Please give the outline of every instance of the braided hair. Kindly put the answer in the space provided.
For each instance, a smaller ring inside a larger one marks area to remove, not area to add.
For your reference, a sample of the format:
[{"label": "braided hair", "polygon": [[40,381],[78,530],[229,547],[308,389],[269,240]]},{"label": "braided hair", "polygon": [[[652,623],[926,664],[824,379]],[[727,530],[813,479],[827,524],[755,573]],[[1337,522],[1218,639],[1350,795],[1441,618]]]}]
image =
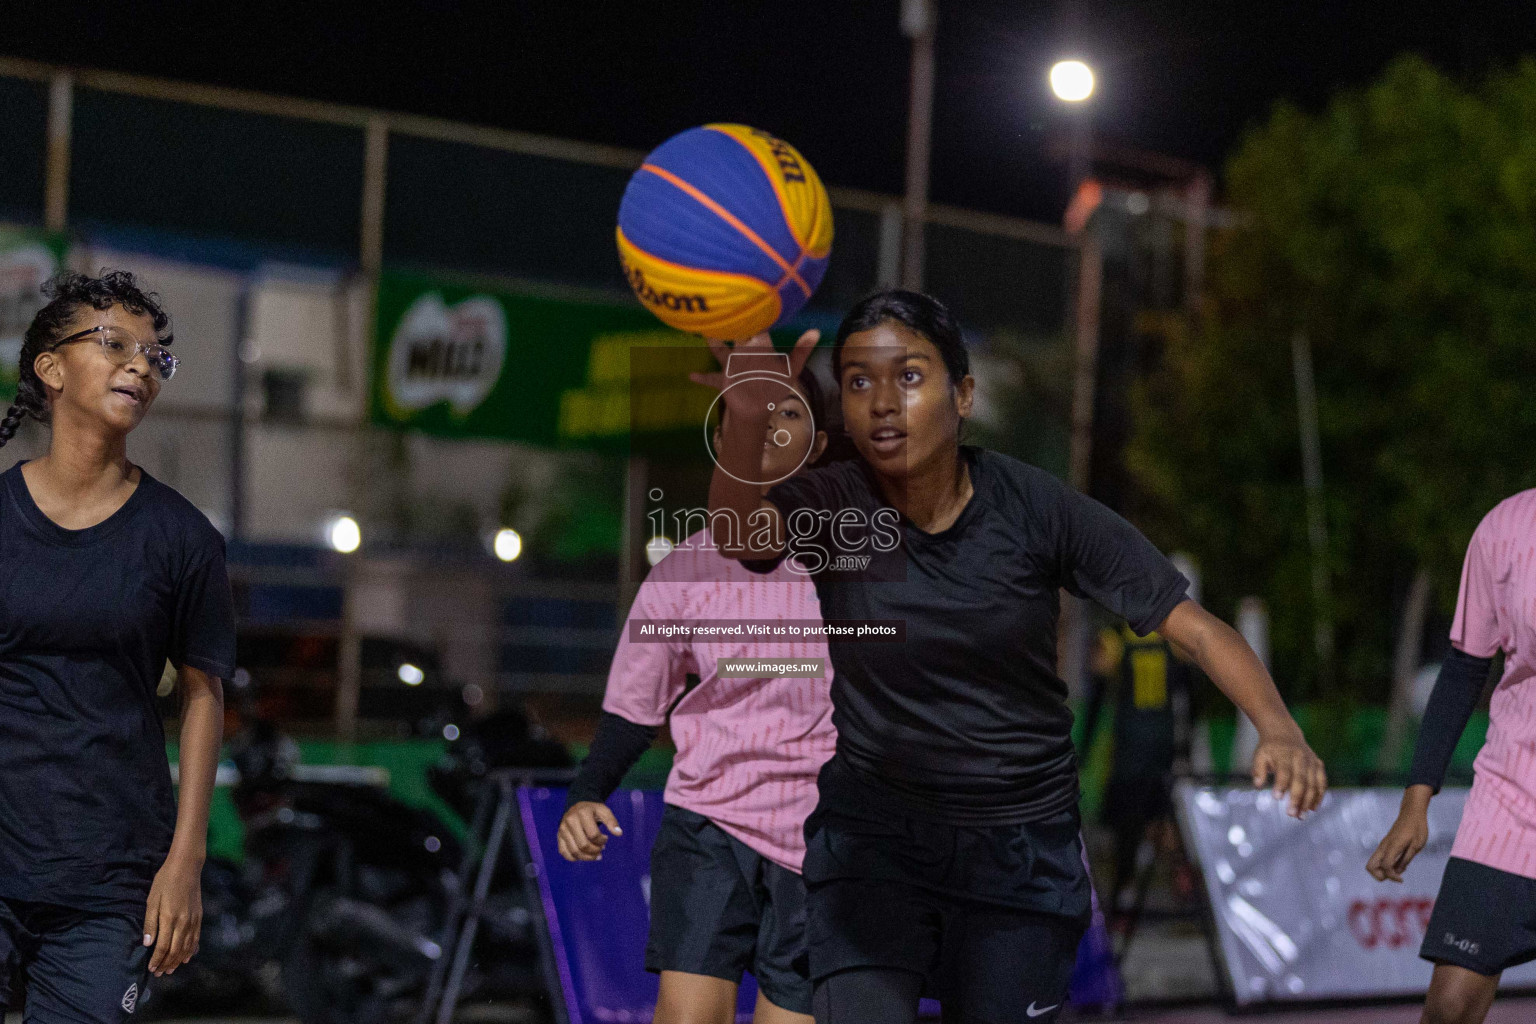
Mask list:
[{"label": "braided hair", "polygon": [[155,293],[142,290],[131,272],[103,270],[98,277],[75,273],[58,274],[43,285],[43,293],[51,300],[38,311],[25,333],[20,355],[17,397],[0,422],[0,448],[12,438],[26,416],[46,423],[49,413],[46,389],[35,370],[35,359],[62,338],[77,314],[84,308],[106,310],[117,304],[135,315],[146,315],[151,319],[157,339],[162,346],[171,344],[170,320]]}]

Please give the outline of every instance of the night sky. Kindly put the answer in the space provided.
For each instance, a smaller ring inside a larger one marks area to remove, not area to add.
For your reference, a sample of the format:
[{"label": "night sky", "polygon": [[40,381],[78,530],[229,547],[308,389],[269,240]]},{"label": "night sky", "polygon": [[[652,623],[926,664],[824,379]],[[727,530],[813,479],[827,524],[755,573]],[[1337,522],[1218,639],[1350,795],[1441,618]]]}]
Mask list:
[{"label": "night sky", "polygon": [[[909,49],[898,28],[899,0],[679,0],[617,3],[565,0],[339,3],[41,3],[25,0],[7,7],[0,51],[15,56],[291,94],[646,149],[689,125],[715,120],[742,121],[770,129],[795,143],[830,183],[896,193],[902,188]],[[1022,2],[939,0],[938,61],[932,193],[935,200],[1051,221],[1060,218],[1067,171],[1049,143],[1061,134],[1061,106],[1049,95],[1045,71],[1058,55],[1081,55],[1100,73],[1093,113],[1095,131],[1110,141],[1203,162],[1215,170],[1248,128],[1282,98],[1316,109],[1338,87],[1365,83],[1401,51],[1416,51],[1455,75],[1472,76],[1536,50],[1536,9],[1527,3],[1319,0],[1300,2],[1113,0]]]}]

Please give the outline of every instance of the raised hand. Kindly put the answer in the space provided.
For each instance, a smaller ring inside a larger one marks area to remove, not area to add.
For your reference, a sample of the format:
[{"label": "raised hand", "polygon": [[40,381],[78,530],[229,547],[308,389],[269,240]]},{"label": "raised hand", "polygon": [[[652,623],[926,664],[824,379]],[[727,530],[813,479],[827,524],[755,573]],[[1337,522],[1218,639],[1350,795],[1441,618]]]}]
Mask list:
[{"label": "raised hand", "polygon": [[[731,381],[726,372],[732,370],[732,376],[750,375],[757,378],[780,377],[783,372],[783,361],[771,357],[777,354],[768,332],[763,332],[745,341],[733,344],[719,339],[707,339],[708,344],[722,370],[715,372],[694,372],[689,375],[692,382],[723,392]],[[763,406],[779,393],[772,381],[764,379],[762,386],[755,387],[750,383],[731,388],[725,399],[732,409]],[[788,375],[785,384],[797,378],[820,338],[820,332],[814,329],[803,333],[788,356]],[[734,354],[738,357],[733,363],[730,357]]]}]

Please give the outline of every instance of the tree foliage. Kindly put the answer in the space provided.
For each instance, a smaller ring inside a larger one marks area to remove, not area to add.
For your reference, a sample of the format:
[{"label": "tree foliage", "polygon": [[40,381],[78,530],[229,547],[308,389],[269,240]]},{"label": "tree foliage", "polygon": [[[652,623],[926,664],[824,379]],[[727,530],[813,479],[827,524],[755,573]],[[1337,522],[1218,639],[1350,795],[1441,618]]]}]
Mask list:
[{"label": "tree foliage", "polygon": [[1256,592],[1269,600],[1277,675],[1290,696],[1308,696],[1318,668],[1312,653],[1313,613],[1291,336],[1304,330],[1316,367],[1330,575],[1338,639],[1338,682],[1356,697],[1381,698],[1387,691],[1395,608],[1416,567],[1430,570],[1441,610],[1453,603],[1465,544],[1482,515],[1508,494],[1536,484],[1536,63],[1527,62],[1472,85],[1458,84],[1417,58],[1399,58],[1372,87],[1339,95],[1319,114],[1282,105],[1246,138],[1226,168],[1227,203],[1239,213],[1238,225],[1214,240],[1206,309],[1188,331],[1169,340],[1160,369],[1134,395],[1137,427],[1126,458],[1152,507],[1147,523],[1160,541],[1198,553],[1205,571],[1208,604],[1227,615],[1239,596]]}]

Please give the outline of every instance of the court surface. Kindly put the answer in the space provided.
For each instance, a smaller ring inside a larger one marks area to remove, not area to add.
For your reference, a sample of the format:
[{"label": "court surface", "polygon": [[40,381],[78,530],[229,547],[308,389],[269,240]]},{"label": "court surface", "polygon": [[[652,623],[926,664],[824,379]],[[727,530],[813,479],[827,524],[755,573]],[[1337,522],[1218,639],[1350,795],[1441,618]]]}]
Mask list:
[{"label": "court surface", "polygon": [[[1420,1005],[1404,1005],[1322,1009],[1300,1012],[1279,1012],[1261,1011],[1231,1017],[1219,1008],[1197,1008],[1137,1011],[1120,1019],[1147,1024],[1210,1024],[1245,1021],[1255,1024],[1341,1024],[1418,1024],[1421,1012]],[[1510,999],[1497,1001],[1486,1019],[1486,1024],[1528,1024],[1536,1019],[1536,998]],[[1081,1020],[1091,1020],[1095,1018],[1077,1018]]]},{"label": "court surface", "polygon": [[[1401,1004],[1388,1006],[1332,1008],[1301,1011],[1262,1011],[1234,1016],[1217,1007],[1195,1007],[1172,1009],[1140,1009],[1113,1017],[1071,1016],[1068,1021],[1125,1021],[1140,1024],[1222,1024],[1226,1022],[1248,1022],[1254,1024],[1419,1024],[1420,1006]],[[1536,1019],[1536,997],[1500,999],[1488,1015],[1486,1024],[1528,1024]],[[296,1019],[277,1017],[156,1018],[179,1024],[301,1024]],[[520,1024],[530,1018],[516,1012],[501,1014],[490,1011],[491,1007],[477,1007],[478,1012],[463,1014],[461,1019],[478,1024]],[[20,1024],[20,1014],[8,1014],[3,1024]]]},{"label": "court surface", "polygon": [[[1394,1006],[1346,1007],[1298,1012],[1259,1012],[1233,1016],[1218,1007],[1188,1007],[1164,1010],[1142,1009],[1116,1016],[1069,1016],[1065,1021],[1133,1021],[1137,1024],[1238,1024],[1244,1021],[1254,1024],[1328,1024],[1419,1024],[1419,1006]],[[1518,999],[1501,999],[1488,1014],[1487,1024],[1529,1024],[1536,1019],[1536,996]],[[224,1016],[201,1016],[197,1018],[157,1018],[184,1024],[300,1024],[297,1019],[274,1016],[263,1018]],[[520,1013],[487,1012],[493,1007],[475,1007],[480,1012],[466,1013],[460,1018],[478,1024],[489,1024],[494,1019],[500,1024],[520,1024],[528,1018]],[[20,1024],[20,1015],[8,1015],[4,1024]]]}]

